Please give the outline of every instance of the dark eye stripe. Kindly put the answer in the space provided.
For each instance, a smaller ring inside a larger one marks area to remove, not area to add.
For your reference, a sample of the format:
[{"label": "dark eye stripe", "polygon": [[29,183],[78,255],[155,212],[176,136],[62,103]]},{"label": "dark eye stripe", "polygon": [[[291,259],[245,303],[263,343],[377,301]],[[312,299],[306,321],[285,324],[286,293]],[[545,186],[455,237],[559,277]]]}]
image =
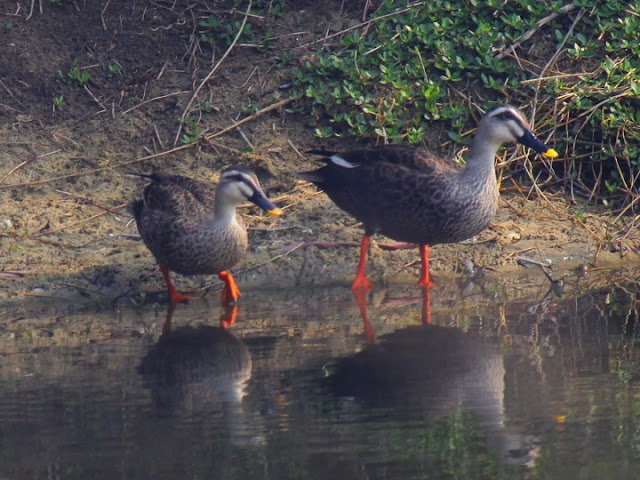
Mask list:
[{"label": "dark eye stripe", "polygon": [[238,173],[239,174],[224,174],[222,178],[226,181],[234,181],[241,182],[246,181],[243,175]]},{"label": "dark eye stripe", "polygon": [[520,119],[511,111],[509,110],[505,110],[497,115],[496,117],[502,120],[515,120],[519,122],[517,123],[520,123]]},{"label": "dark eye stripe", "polygon": [[251,177],[241,173],[229,173],[231,172],[225,174],[221,177],[221,181],[228,182],[236,182],[243,183],[249,187],[254,192],[257,188],[255,183]]},{"label": "dark eye stripe", "polygon": [[[516,113],[510,109],[506,109],[495,115],[495,118],[501,121],[507,122],[512,121],[517,123],[522,129],[526,130],[529,128],[525,121]],[[516,138],[515,132],[512,132]]]}]

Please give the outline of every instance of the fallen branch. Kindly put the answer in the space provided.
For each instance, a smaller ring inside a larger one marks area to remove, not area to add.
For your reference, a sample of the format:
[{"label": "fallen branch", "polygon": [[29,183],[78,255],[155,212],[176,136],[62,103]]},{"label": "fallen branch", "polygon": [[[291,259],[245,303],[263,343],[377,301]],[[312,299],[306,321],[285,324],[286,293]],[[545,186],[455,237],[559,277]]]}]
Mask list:
[{"label": "fallen branch", "polygon": [[244,118],[225,128],[215,133],[211,134],[206,134],[207,130],[203,133],[203,137],[207,140],[210,140],[217,137],[225,134],[237,128],[242,125],[251,121],[264,114],[288,104],[294,100],[291,98],[287,98],[268,106],[249,116]]}]

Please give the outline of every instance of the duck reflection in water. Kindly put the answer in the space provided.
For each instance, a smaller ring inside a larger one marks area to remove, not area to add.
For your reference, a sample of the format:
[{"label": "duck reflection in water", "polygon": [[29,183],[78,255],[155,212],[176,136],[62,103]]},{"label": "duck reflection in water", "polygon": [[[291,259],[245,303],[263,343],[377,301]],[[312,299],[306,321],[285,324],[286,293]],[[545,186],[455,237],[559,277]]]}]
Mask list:
[{"label": "duck reflection in water", "polygon": [[474,333],[466,333],[458,329],[431,325],[422,325],[406,328],[380,337],[376,344],[368,345],[359,353],[339,360],[327,380],[331,391],[339,397],[351,399],[366,408],[384,409],[391,417],[410,418],[417,421],[434,420],[458,413],[470,413],[477,419],[478,425],[487,437],[487,446],[505,462],[523,464],[531,462],[532,438],[518,432],[509,432],[505,426],[504,400],[505,380],[503,357],[497,342]]},{"label": "duck reflection in water", "polygon": [[[358,305],[362,320],[366,343],[370,345],[375,343],[375,331],[369,318],[367,306],[367,298],[368,292],[361,290],[356,290],[352,292]],[[432,325],[431,306],[431,289],[430,285],[425,287],[421,287],[422,296],[421,297],[421,320],[423,325]]]},{"label": "duck reflection in water", "polygon": [[256,435],[252,423],[244,409],[242,400],[246,394],[247,385],[252,373],[252,363],[250,353],[245,343],[224,328],[208,326],[187,326],[173,329],[166,323],[165,328],[157,343],[152,346],[142,361],[138,370],[145,380],[145,386],[151,389],[154,405],[159,415],[208,419],[220,423],[220,415],[229,429],[233,445],[242,445],[259,442],[260,435]]},{"label": "duck reflection in water", "polygon": [[[235,324],[239,310],[238,305],[223,305],[223,312],[220,316],[219,324],[221,328],[226,328],[234,324]],[[173,315],[178,305],[171,303],[167,309],[165,320],[162,329],[162,333],[166,334],[170,332]]]}]

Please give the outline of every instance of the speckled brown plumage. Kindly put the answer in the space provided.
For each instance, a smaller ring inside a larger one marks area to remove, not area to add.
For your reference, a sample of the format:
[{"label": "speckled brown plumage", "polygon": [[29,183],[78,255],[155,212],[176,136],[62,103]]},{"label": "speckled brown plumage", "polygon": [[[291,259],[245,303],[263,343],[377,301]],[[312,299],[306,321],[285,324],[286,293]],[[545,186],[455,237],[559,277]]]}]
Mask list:
[{"label": "speckled brown plumage", "polygon": [[470,237],[483,230],[494,215],[497,205],[498,195],[495,179],[482,184],[461,182],[460,175],[462,169],[437,157],[427,150],[406,145],[388,145],[340,153],[340,157],[349,163],[358,164],[358,168],[336,168],[330,163],[315,173],[323,179],[318,184],[339,207],[363,222],[367,236],[379,233],[402,242],[433,245],[460,241]]},{"label": "speckled brown plumage", "polygon": [[369,245],[369,236],[380,233],[396,240],[420,245],[423,264],[423,273],[420,284],[429,286],[428,263],[428,245],[458,242],[476,235],[487,227],[495,213],[499,197],[494,168],[495,153],[501,144],[508,141],[517,141],[549,157],[557,156],[556,152],[545,145],[533,135],[523,115],[514,107],[500,106],[488,113],[480,123],[472,146],[471,155],[464,168],[456,166],[449,160],[438,157],[426,149],[407,145],[387,145],[342,152],[312,151],[325,157],[321,159],[326,165],[316,170],[298,174],[320,187],[341,208],[363,222],[365,229],[362,245],[361,261],[353,288],[369,289],[371,285],[364,276],[365,255]]},{"label": "speckled brown plumage", "polygon": [[215,191],[211,185],[184,177],[154,175],[151,182],[144,190],[144,199],[134,203],[134,210],[139,232],[145,244],[153,254],[159,264],[165,265],[172,271],[185,275],[208,274],[216,274],[233,266],[244,256],[248,247],[248,237],[244,223],[239,214],[235,215],[232,222],[222,228],[217,227],[213,221],[215,210]]},{"label": "speckled brown plumage", "polygon": [[249,200],[271,213],[279,214],[279,210],[266,198],[254,173],[244,167],[232,167],[224,170],[217,188],[210,184],[182,176],[158,175],[142,175],[152,180],[145,189],[143,199],[133,203],[132,208],[141,237],[158,262],[167,282],[167,286],[173,303],[188,298],[176,295],[168,276],[168,270],[185,275],[210,274],[220,274],[226,284],[222,300],[234,301],[239,293],[232,279],[233,286],[229,286],[225,278],[231,276],[224,272],[244,258],[248,245],[247,231],[240,215],[236,213],[236,206]]}]

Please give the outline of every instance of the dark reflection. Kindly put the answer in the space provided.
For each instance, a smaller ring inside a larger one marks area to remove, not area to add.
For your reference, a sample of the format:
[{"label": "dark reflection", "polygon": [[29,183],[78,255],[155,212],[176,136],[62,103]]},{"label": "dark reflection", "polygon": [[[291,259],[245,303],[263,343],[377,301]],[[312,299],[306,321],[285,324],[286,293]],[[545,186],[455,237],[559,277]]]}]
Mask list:
[{"label": "dark reflection", "polygon": [[[247,295],[241,307],[246,316],[227,331],[212,327],[195,327],[200,322],[217,322],[205,308],[183,308],[180,323],[195,326],[168,330],[159,338],[152,334],[157,317],[154,311],[141,318],[130,311],[68,316],[58,322],[69,334],[26,318],[4,322],[0,331],[0,479],[92,478],[163,479],[187,478],[272,479],[493,479],[636,478],[640,465],[640,356],[639,348],[640,286],[575,289],[566,278],[564,295],[545,294],[549,286],[545,278],[537,291],[525,285],[519,290],[476,286],[463,290],[459,284],[442,284],[431,290],[434,325],[423,325],[416,287],[393,287],[367,297],[372,322],[378,331],[377,344],[363,345],[359,315],[349,291],[281,292],[274,296]],[[384,335],[401,324],[414,326]]]},{"label": "dark reflection", "polygon": [[[374,344],[376,336],[375,334],[375,330],[369,318],[367,306],[367,297],[368,291],[358,289],[353,291],[354,296],[359,308],[362,320],[366,343],[369,344]],[[430,299],[431,290],[431,286],[420,287],[421,293],[421,320],[423,325],[429,325],[432,323],[431,308],[431,297]]]},{"label": "dark reflection", "polygon": [[165,330],[156,344],[151,347],[139,366],[139,371],[145,379],[145,385],[153,391],[153,404],[159,415],[166,416],[178,416],[183,415],[204,417],[221,414],[229,427],[232,444],[236,445],[259,440],[251,432],[250,423],[244,410],[242,400],[246,394],[247,384],[251,377],[252,363],[249,351],[244,342],[223,328],[207,326],[192,327],[188,326],[170,330],[165,323]]},{"label": "dark reflection", "polygon": [[431,325],[423,325],[403,329],[381,337],[376,345],[369,345],[361,352],[338,361],[328,381],[333,393],[341,397],[352,398],[367,408],[383,409],[393,415],[418,420],[433,420],[452,415],[470,413],[486,435],[489,448],[500,456],[502,460],[522,464],[530,462],[532,453],[532,438],[517,432],[509,432],[505,427],[505,416],[503,402],[505,386],[505,373],[502,353],[498,342],[475,333],[466,333],[458,329]]},{"label": "dark reflection", "polygon": [[[219,324],[221,328],[226,328],[236,323],[239,307],[236,305],[224,305],[222,314],[220,316]],[[169,303],[167,310],[165,320],[162,330],[162,334],[167,334],[171,329],[172,319],[178,303]]]}]

